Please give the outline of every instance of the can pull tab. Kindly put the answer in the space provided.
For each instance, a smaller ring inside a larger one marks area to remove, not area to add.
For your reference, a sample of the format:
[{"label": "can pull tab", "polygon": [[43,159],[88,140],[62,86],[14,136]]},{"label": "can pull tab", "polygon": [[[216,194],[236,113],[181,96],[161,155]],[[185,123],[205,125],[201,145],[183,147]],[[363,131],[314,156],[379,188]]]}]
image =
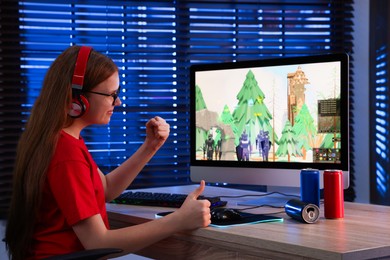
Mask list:
[{"label": "can pull tab", "polygon": [[318,213],[317,215],[316,211],[314,207],[308,207],[306,211],[307,211],[307,215],[308,219],[310,219],[311,221],[315,220],[314,221],[318,218]]}]

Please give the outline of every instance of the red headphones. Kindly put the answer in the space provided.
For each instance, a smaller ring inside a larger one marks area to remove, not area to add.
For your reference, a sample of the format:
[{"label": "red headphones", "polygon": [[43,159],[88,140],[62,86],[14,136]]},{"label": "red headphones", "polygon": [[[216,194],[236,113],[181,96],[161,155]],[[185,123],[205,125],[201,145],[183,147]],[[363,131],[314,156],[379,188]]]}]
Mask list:
[{"label": "red headphones", "polygon": [[82,93],[83,86],[85,73],[87,66],[88,59],[92,48],[87,46],[82,46],[79,51],[76,62],[72,80],[72,103],[70,108],[68,112],[68,115],[73,118],[78,118],[82,116],[89,108],[89,104],[87,99]]}]

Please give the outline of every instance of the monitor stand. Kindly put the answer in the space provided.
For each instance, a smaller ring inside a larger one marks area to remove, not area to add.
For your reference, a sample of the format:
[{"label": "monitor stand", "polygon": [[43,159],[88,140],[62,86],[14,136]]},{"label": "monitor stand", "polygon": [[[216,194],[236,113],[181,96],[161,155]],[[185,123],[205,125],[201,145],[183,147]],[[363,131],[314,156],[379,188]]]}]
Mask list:
[{"label": "monitor stand", "polygon": [[259,197],[252,199],[248,199],[248,198],[242,201],[237,203],[238,205],[245,206],[265,206],[280,207],[284,207],[287,202],[292,199],[300,199],[300,188],[298,187],[267,187],[267,192],[264,193],[270,193],[270,195],[262,196],[264,197]]}]

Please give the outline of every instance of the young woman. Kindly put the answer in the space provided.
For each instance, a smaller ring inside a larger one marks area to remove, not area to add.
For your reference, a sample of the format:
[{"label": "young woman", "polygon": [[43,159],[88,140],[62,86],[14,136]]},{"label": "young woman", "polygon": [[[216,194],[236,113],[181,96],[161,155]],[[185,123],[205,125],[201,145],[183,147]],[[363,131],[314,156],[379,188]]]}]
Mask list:
[{"label": "young woman", "polygon": [[53,62],[46,75],[41,92],[35,103],[25,129],[19,141],[14,172],[13,194],[6,231],[6,242],[9,254],[12,259],[35,259],[93,248],[121,248],[126,253],[134,252],[180,231],[196,229],[210,225],[210,202],[196,199],[204,190],[204,182],[188,196],[181,208],[166,217],[135,226],[114,230],[109,229],[105,203],[111,201],[127,188],[141,170],[168,138],[170,125],[163,119],[157,116],[146,122],[146,137],[144,142],[135,153],[120,166],[106,175],[101,172],[90,155],[80,134],[85,127],[94,124],[108,124],[115,106],[120,106],[118,68],[111,59],[87,47],[74,46],[67,49]]}]

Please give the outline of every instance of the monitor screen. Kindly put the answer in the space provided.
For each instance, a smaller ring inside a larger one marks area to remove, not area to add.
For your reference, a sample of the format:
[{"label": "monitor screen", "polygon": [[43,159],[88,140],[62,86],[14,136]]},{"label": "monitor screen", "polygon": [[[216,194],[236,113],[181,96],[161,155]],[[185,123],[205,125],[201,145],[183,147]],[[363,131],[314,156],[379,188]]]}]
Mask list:
[{"label": "monitor screen", "polygon": [[190,67],[191,125],[191,152],[190,169],[192,181],[198,182],[203,179],[208,182],[219,183],[299,187],[300,182],[299,175],[301,170],[307,168],[318,169],[322,174],[325,169],[343,170],[344,188],[349,187],[349,139],[348,128],[349,124],[348,93],[349,63],[347,54],[329,54],[323,55],[244,61],[213,64],[197,64]]}]

